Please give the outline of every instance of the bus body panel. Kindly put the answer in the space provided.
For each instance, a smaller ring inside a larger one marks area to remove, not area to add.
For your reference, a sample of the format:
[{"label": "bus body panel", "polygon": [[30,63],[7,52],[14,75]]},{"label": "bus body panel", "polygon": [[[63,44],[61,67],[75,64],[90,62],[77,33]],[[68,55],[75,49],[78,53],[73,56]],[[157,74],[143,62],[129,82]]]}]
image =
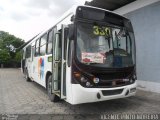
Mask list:
[{"label": "bus body panel", "polygon": [[[31,57],[26,59],[26,63],[25,67],[28,69],[28,73],[30,78],[33,78],[34,81],[39,84],[43,86],[44,87],[46,87],[46,80],[45,80],[47,72],[52,72],[51,66],[52,68],[52,62],[48,62],[48,57],[51,56],[52,56],[52,54],[48,55],[45,54],[44,56],[39,56],[35,57],[33,54],[33,61],[31,61]],[[57,31],[61,29],[61,25],[64,24],[70,24],[71,22],[70,20],[72,15],[74,14],[70,13],[68,14],[70,15],[66,14],[68,16],[64,17],[66,16],[62,17],[65,18],[59,22],[56,26],[57,27]],[[43,67],[42,69],[41,66],[39,62],[40,62],[40,59],[43,59],[44,61],[44,71],[43,71]],[[42,74],[44,74],[44,77],[42,77],[42,75],[40,79],[40,71],[41,72],[44,72]],[[29,45],[33,43],[36,43],[34,42],[38,39],[37,38],[36,36],[35,40],[32,41]],[[23,47],[24,51],[27,46],[24,49]],[[32,51],[31,53],[33,53]]]},{"label": "bus body panel", "polygon": [[71,81],[71,67],[67,67],[66,70],[66,97],[65,101],[69,102],[67,103],[72,103],[73,99],[73,93]]},{"label": "bus body panel", "polygon": [[[108,100],[122,98],[133,96],[135,95],[136,91],[132,92],[130,92],[130,89],[135,89],[137,85],[136,81],[135,83],[127,86],[112,88],[85,88],[78,84],[72,84],[73,102],[72,100],[71,104],[78,104],[82,103],[95,102]],[[118,89],[123,89],[122,93],[121,94],[113,95],[106,96],[102,94],[102,90],[120,90]],[[97,94],[99,93],[100,95],[100,99],[97,98]],[[125,95],[127,91],[128,90],[129,90],[129,94],[127,95]]]}]

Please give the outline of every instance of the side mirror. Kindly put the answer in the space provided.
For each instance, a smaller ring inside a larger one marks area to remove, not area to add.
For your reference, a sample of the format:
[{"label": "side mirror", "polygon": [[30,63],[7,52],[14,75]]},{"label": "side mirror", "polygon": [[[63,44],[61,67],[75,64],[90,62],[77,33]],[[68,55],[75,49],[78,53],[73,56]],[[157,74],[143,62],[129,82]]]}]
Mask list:
[{"label": "side mirror", "polygon": [[133,28],[131,22],[132,21],[126,20],[125,19],[124,24],[128,31],[133,32]]},{"label": "side mirror", "polygon": [[74,38],[74,26],[75,25],[71,24],[69,26],[69,40],[73,40]]}]

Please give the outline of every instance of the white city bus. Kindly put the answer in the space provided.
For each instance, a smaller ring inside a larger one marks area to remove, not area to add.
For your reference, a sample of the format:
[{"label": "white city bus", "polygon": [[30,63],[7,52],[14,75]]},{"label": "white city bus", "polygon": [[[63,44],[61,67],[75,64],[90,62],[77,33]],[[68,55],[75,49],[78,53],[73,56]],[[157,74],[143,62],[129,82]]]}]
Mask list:
[{"label": "white city bus", "polygon": [[112,12],[99,8],[87,6],[75,6],[67,12],[49,29],[41,33],[25,45],[23,49],[22,69],[26,77],[27,81],[34,81],[39,84],[45,87],[49,96],[50,100],[55,102],[61,99],[63,99],[71,104],[76,104],[108,100],[127,97],[135,95],[136,91],[136,60],[135,56],[136,52],[135,47],[135,42],[133,30],[130,20],[124,17]]}]

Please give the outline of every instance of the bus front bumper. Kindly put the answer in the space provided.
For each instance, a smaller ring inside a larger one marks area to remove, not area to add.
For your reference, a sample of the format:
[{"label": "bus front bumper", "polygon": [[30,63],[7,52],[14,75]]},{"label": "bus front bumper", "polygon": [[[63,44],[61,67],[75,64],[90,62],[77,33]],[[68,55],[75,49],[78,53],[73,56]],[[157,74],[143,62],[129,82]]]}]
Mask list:
[{"label": "bus front bumper", "polygon": [[71,105],[72,104],[78,104],[82,103],[95,102],[109,100],[114,99],[123,98],[131,96],[134,96],[136,92],[136,88],[137,84],[135,80],[135,83],[134,83],[130,85],[120,87],[112,88],[85,88],[83,87],[79,84],[72,84],[72,92],[73,96]]}]

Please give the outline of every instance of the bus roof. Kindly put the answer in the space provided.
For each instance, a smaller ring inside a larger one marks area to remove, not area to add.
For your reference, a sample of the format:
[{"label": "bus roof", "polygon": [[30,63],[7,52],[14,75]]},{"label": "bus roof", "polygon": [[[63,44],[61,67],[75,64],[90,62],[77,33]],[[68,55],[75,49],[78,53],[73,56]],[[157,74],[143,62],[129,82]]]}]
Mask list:
[{"label": "bus roof", "polygon": [[37,35],[31,39],[26,43],[25,42],[25,46],[24,44],[21,46],[24,46],[20,48],[23,48],[28,46],[28,45],[36,40],[49,30],[51,29],[62,21],[69,16],[73,14],[74,15],[76,11],[77,7],[82,6],[86,7],[93,8],[106,11],[112,13],[116,15],[124,18],[127,19],[127,18],[116,13],[112,11],[107,10],[102,8],[95,7],[86,5],[73,5],[68,11],[63,14],[60,18],[55,21],[57,22],[53,22],[55,23],[51,26],[53,27],[50,27],[44,30]]}]

